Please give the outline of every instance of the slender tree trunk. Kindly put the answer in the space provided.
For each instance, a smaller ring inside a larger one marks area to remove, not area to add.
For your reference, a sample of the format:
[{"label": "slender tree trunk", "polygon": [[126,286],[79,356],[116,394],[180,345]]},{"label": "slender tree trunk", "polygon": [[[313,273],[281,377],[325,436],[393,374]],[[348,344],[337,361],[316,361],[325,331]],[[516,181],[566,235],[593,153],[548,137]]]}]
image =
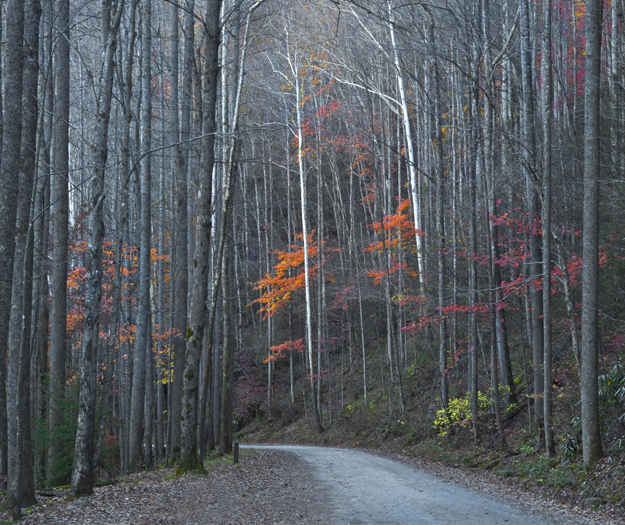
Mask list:
[{"label": "slender tree trunk", "polygon": [[9,457],[14,457],[14,462],[9,462],[7,501],[6,506],[13,510],[13,518],[18,520],[22,507],[27,507],[36,503],[34,488],[30,411],[30,349],[32,298],[33,243],[33,230],[30,223],[35,173],[38,111],[37,89],[38,85],[38,42],[41,7],[39,0],[28,0],[24,5],[24,57],[22,103],[22,132],[19,171],[19,192],[15,231],[15,245],[9,338],[9,377],[17,376],[17,390],[8,392],[11,407],[15,408],[13,423],[9,418]]},{"label": "slender tree trunk", "polygon": [[567,259],[564,250],[564,248],[561,243],[557,243],[558,258],[559,264],[562,274],[560,280],[563,288],[565,304],[567,309],[567,313],[570,333],[571,337],[571,345],[574,357],[578,366],[581,366],[581,354],[579,334],[575,319],[575,311],[573,303],[572,292],[570,284],[570,276],[567,265]]},{"label": "slender tree trunk", "polygon": [[[216,129],[217,83],[219,79],[219,67],[218,60],[220,40],[220,22],[221,0],[206,0],[206,48],[203,105],[204,134],[208,136],[202,149],[202,166],[198,189],[198,195],[196,211],[195,250],[193,258],[193,292],[188,326],[186,334],[186,358],[183,385],[183,410],[181,462],[178,472],[202,469],[201,459],[198,455],[198,438],[199,379],[198,377],[200,357],[204,335],[205,310],[208,297],[208,273],[210,257],[210,235],[212,223],[211,197],[212,191],[212,175],[215,157],[214,148],[215,139],[213,133]],[[209,369],[212,356],[206,362]],[[201,418],[199,424],[204,425]]]},{"label": "slender tree trunk", "polygon": [[154,384],[155,374],[153,348],[153,335],[152,324],[150,321],[150,329],[148,332],[148,337],[145,354],[145,365],[146,369],[145,378],[144,409],[145,424],[143,438],[144,463],[147,470],[153,467],[153,459],[154,415]]},{"label": "slender tree trunk", "polygon": [[58,484],[59,480],[57,465],[64,455],[62,441],[59,437],[63,425],[65,378],[65,366],[67,347],[66,324],[67,312],[68,232],[69,195],[69,139],[70,83],[70,15],[69,0],[61,0],[58,4],[54,25],[59,28],[60,34],[55,46],[55,87],[56,97],[54,107],[55,114],[54,129],[54,162],[52,178],[52,194],[54,219],[51,286],[50,329],[50,395],[49,442],[47,473],[48,485]]},{"label": "slender tree trunk", "polygon": [[[468,340],[469,362],[469,394],[471,402],[473,433],[474,442],[476,445],[479,439],[478,422],[479,409],[478,396],[478,361],[477,357],[478,349],[478,322],[476,309],[478,301],[477,263],[475,259],[477,252],[477,221],[476,217],[477,195],[477,182],[482,174],[482,150],[480,132],[480,121],[481,111],[479,91],[479,77],[480,73],[478,44],[476,42],[473,48],[472,64],[473,74],[471,118],[472,130],[469,131],[470,135],[471,160],[468,185],[469,195],[469,248],[468,252],[469,260],[469,295],[468,300],[471,310],[469,314],[469,329]],[[476,21],[480,20],[480,16],[476,16]]]},{"label": "slender tree trunk", "polygon": [[93,448],[96,401],[96,369],[100,306],[102,291],[102,246],[104,239],[103,205],[106,194],[104,186],[108,148],[108,135],[111,107],[115,52],[119,27],[122,18],[123,0],[111,1],[110,6],[114,13],[111,17],[111,27],[107,29],[108,37],[107,45],[103,56],[104,60],[98,85],[97,116],[92,156],[94,171],[91,185],[89,219],[89,240],[86,258],[86,275],[85,314],[80,375],[79,410],[74,455],[74,466],[72,476],[72,494],[79,496],[92,494],[94,481]]},{"label": "slender tree trunk", "polygon": [[[187,328],[188,280],[188,254],[187,213],[188,206],[187,185],[187,175],[190,167],[188,146],[184,145],[178,149],[176,164],[176,187],[175,210],[176,238],[176,255],[174,305],[174,316],[173,323],[177,332],[174,338],[173,390],[171,412],[172,438],[171,459],[176,462],[180,457],[182,398],[183,384],[185,341]],[[194,19],[192,14],[196,3],[192,0],[187,5],[185,16],[185,41],[183,53],[183,89],[182,93],[180,138],[183,142],[190,137],[194,48]]]},{"label": "slender tree trunk", "polygon": [[101,455],[103,441],[109,421],[109,411],[113,406],[113,397],[111,393],[114,387],[114,357],[119,340],[118,335],[121,310],[122,290],[122,257],[124,238],[128,215],[128,193],[127,189],[128,177],[122,167],[122,175],[123,179],[121,189],[120,204],[117,211],[118,215],[116,238],[114,271],[113,280],[113,299],[111,309],[111,324],[110,324],[102,391],[100,398],[98,431],[95,444],[93,459],[94,468],[98,468]]},{"label": "slender tree trunk", "polygon": [[582,361],[581,384],[582,416],[582,438],[584,463],[588,468],[592,467],[603,454],[601,442],[598,397],[598,343],[599,273],[598,251],[599,239],[600,123],[600,91],[602,16],[603,0],[587,0],[585,24],[586,32],[586,41],[584,109],[584,195],[583,218],[583,257],[584,263],[582,279],[582,338],[581,353]]},{"label": "slender tree trunk", "polygon": [[[312,409],[316,428],[318,433],[322,432],[323,428],[321,422],[315,389],[313,356],[312,317],[312,306],[309,256],[307,208],[307,190],[306,177],[304,167],[304,146],[300,100],[300,93],[299,74],[296,69],[293,73],[295,77],[296,103],[297,133],[297,154],[300,183],[301,215],[304,258],[305,292],[306,316],[306,344],[310,376],[309,379],[311,391]],[[293,70],[293,63],[291,67]]]},{"label": "slender tree trunk", "polygon": [[[161,159],[161,165],[159,181],[159,213],[158,252],[160,256],[157,262],[158,288],[157,303],[158,307],[157,314],[158,334],[155,360],[156,372],[156,400],[155,445],[156,459],[159,463],[165,455],[164,429],[165,431],[164,418],[166,414],[164,384],[164,368],[169,365],[165,359],[164,337],[166,324],[166,310],[165,263],[166,251],[165,247],[166,227],[166,165],[165,150],[167,133],[165,124],[166,120],[165,103],[163,94],[165,90],[165,78],[161,74],[161,147],[163,147]],[[172,107],[170,113],[178,113],[177,105]],[[160,51],[164,54],[163,44]]]},{"label": "slender tree trunk", "polygon": [[543,393],[544,380],[543,367],[543,342],[542,297],[535,284],[540,278],[540,235],[538,231],[539,210],[535,168],[535,152],[536,148],[534,102],[534,86],[531,37],[530,8],[528,0],[521,0],[521,55],[522,77],[522,111],[524,154],[524,161],[527,185],[528,217],[530,232],[530,255],[529,274],[531,279],[530,288],[530,298],[532,325],[531,337],[533,352],[534,395],[534,416],[538,429],[542,428],[544,412]]},{"label": "slender tree trunk", "polygon": [[[127,32],[128,47],[126,52],[125,69],[123,80],[123,85],[119,87],[122,98],[124,115],[123,132],[123,141],[121,149],[121,161],[125,187],[130,184],[131,172],[130,164],[131,128],[133,117],[131,108],[133,80],[133,67],[137,34],[136,27],[136,16],[139,0],[132,0],[130,5],[129,20]],[[120,427],[120,460],[122,473],[126,474],[128,470],[128,416],[129,412],[128,395],[130,391],[128,387],[130,374],[125,372],[129,370],[129,358],[130,350],[126,344],[126,358],[122,357],[124,354],[119,344],[118,358],[116,363],[118,368]],[[128,220],[123,232],[124,237],[130,241],[130,230]],[[130,217],[130,202],[128,202],[125,213]],[[124,50],[120,48],[119,55],[121,64]],[[132,308],[128,308],[130,317],[132,314]],[[129,196],[122,195],[122,200]],[[133,322],[129,318],[127,323]]]},{"label": "slender tree trunk", "polygon": [[447,410],[449,400],[447,370],[447,362],[448,356],[446,323],[444,310],[445,302],[446,264],[446,240],[444,216],[443,210],[445,195],[444,161],[441,98],[441,93],[439,81],[438,60],[434,32],[434,20],[430,20],[428,27],[428,35],[429,43],[432,47],[432,54],[431,73],[434,101],[434,117],[433,121],[434,127],[432,133],[435,138],[434,146],[435,166],[436,203],[436,216],[438,281],[439,339],[439,372],[441,376],[441,398],[443,409]]},{"label": "slender tree trunk", "polygon": [[[389,17],[389,29],[391,38],[397,85],[400,97],[402,119],[403,123],[409,176],[410,188],[414,214],[415,228],[420,231],[423,231],[422,220],[421,201],[419,187],[419,177],[417,177],[416,161],[414,153],[413,141],[408,110],[408,103],[405,92],[403,75],[396,43],[395,38],[394,18],[392,0],[387,0],[387,6]],[[424,257],[424,248],[421,234],[416,237],[420,289],[421,295],[425,295],[425,286],[424,279],[426,275]]]},{"label": "slender tree trunk", "polygon": [[[0,490],[6,489],[7,463],[7,424],[6,389],[7,385],[6,370],[6,353],[0,351],[0,481]],[[0,318],[0,343],[7,343],[6,324],[8,321],[8,316],[4,318],[4,313]],[[4,189],[0,189],[0,208],[4,214],[6,210],[7,196]],[[3,145],[3,139],[4,119],[0,117],[0,153]],[[0,251],[0,268],[6,269],[4,246]],[[6,284],[2,276],[0,277],[0,298]],[[3,116],[3,97],[0,96],[0,116]],[[7,182],[2,172],[0,171],[1,182]],[[0,39],[3,39],[2,26],[0,23]],[[3,241],[8,238],[1,232],[0,235]],[[0,65],[0,83],[2,83],[2,69]],[[8,225],[4,222],[0,222],[0,228]]]},{"label": "slender tree trunk", "polygon": [[232,411],[233,401],[233,375],[234,355],[232,347],[232,334],[233,324],[231,320],[230,277],[230,249],[226,248],[224,252],[222,284],[223,318],[223,370],[220,424],[220,437],[219,450],[223,453],[230,453],[232,446],[232,423],[233,415]]},{"label": "slender tree trunk", "polygon": [[553,95],[552,72],[552,38],[551,34],[552,26],[552,0],[543,0],[543,12],[542,41],[543,55],[541,64],[543,84],[542,103],[543,149],[543,170],[542,191],[543,203],[542,212],[543,246],[542,263],[543,285],[542,299],[543,303],[544,387],[544,418],[545,448],[548,459],[555,455],[555,446],[552,426],[553,408],[552,364],[551,289],[551,245],[552,237],[551,233],[552,169],[552,127]]},{"label": "slender tree trunk", "polygon": [[[121,187],[119,203],[116,237],[115,260],[113,282],[113,300],[111,308],[111,324],[109,328],[109,337],[107,349],[107,360],[104,374],[102,394],[99,406],[99,420],[98,429],[93,456],[93,463],[94,469],[98,468],[107,424],[109,420],[108,414],[114,402],[112,391],[115,378],[115,363],[119,369],[119,359],[115,359],[116,348],[121,344],[118,336],[120,315],[122,308],[122,279],[123,249],[128,221],[129,211],[128,185],[130,178],[130,161],[129,157],[131,113],[129,108],[132,91],[132,60],[136,34],[135,28],[136,10],[139,0],[132,0],[129,16],[129,53],[127,58],[125,75],[126,81],[125,85],[121,87],[124,113],[123,134],[124,138],[121,155]],[[119,436],[121,453],[123,453],[125,442],[122,431]],[[123,427],[120,409],[120,428]],[[120,389],[118,399],[123,396]],[[102,33],[109,34],[109,30]],[[118,381],[119,387],[122,381]],[[121,57],[121,47],[119,55]]]},{"label": "slender tree trunk", "polygon": [[[11,311],[11,297],[15,243],[15,224],[17,209],[19,182],[18,178],[22,129],[22,85],[24,58],[23,42],[24,26],[24,7],[23,0],[10,0],[7,5],[6,35],[4,109],[4,121],[0,178],[0,349],[8,349],[9,322]],[[16,434],[16,399],[12,399],[18,392],[17,362],[12,365],[13,374],[6,376],[7,364],[6,350],[2,350],[0,356],[0,475],[15,472],[15,458],[12,451],[8,452],[8,437]],[[9,476],[7,483],[8,489],[12,481]]]},{"label": "slender tree trunk", "polygon": [[[33,273],[34,285],[32,305],[32,356],[34,369],[31,369],[32,384],[36,391],[30,394],[36,401],[32,409],[32,423],[38,419],[44,422],[47,418],[48,400],[48,347],[49,305],[48,260],[49,234],[50,166],[50,150],[52,133],[54,88],[52,80],[52,38],[53,31],[51,21],[53,17],[51,1],[43,4],[43,23],[46,30],[40,39],[40,84],[43,88],[43,109],[40,113],[39,146],[37,185],[33,217],[34,239],[33,247],[35,255]],[[46,481],[46,449],[38,446],[38,450],[35,459],[35,474],[38,479]],[[47,429],[43,428],[43,441],[47,441]]]},{"label": "slender tree trunk", "polygon": [[144,420],[146,428],[152,418],[152,414],[145,414],[145,390],[147,358],[146,354],[151,351],[150,340],[151,325],[150,288],[151,252],[151,158],[150,152],[152,140],[151,122],[152,112],[151,58],[152,46],[152,0],[142,0],[141,33],[141,100],[140,117],[141,133],[140,137],[141,163],[141,183],[140,245],[138,259],[139,272],[138,307],[131,403],[129,447],[130,454],[129,463],[129,471],[134,472],[140,471],[144,460],[149,461],[150,450],[143,450]]}]

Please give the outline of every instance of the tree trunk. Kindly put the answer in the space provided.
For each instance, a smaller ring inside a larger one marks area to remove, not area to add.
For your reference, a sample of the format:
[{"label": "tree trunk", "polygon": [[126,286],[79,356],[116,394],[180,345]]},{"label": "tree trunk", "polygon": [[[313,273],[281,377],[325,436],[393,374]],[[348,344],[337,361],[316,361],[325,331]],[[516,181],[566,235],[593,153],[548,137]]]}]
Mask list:
[{"label": "tree trunk", "polygon": [[[397,48],[395,40],[395,31],[392,1],[388,0],[387,5],[389,17],[389,22],[388,26],[390,32],[397,85],[400,97],[401,107],[401,114],[404,130],[405,146],[407,154],[407,162],[409,175],[409,179],[413,208],[415,227],[418,231],[423,231],[422,220],[421,202],[419,189],[420,177],[417,177],[416,161],[414,153],[413,141],[408,110],[408,102],[406,96],[404,85],[404,81]],[[423,297],[425,294],[425,284],[424,279],[426,275],[424,257],[424,248],[421,234],[416,236],[420,291]]]},{"label": "tree trunk", "polygon": [[[189,168],[189,147],[184,143],[177,151],[176,166],[175,209],[176,245],[174,305],[173,327],[176,331],[173,340],[173,390],[171,408],[169,406],[171,431],[171,448],[168,452],[170,460],[177,461],[180,457],[181,423],[183,378],[185,362],[184,357],[187,326],[188,278],[188,256],[187,211],[188,207],[187,184],[187,175]],[[192,87],[194,48],[194,24],[193,13],[196,2],[192,0],[187,3],[185,15],[185,41],[183,53],[183,89],[182,93],[180,138],[183,142],[189,139],[191,122]],[[177,21],[174,25],[175,42],[173,46],[172,60],[177,54]],[[178,74],[175,70],[175,83],[171,85],[173,95],[177,100]],[[173,16],[178,19],[177,9],[175,7]],[[174,116],[174,130],[178,120]],[[175,67],[177,71],[177,59]]]},{"label": "tree trunk", "polygon": [[233,401],[233,385],[234,353],[232,347],[232,336],[233,324],[231,320],[230,277],[230,249],[226,248],[224,252],[222,283],[223,319],[223,369],[220,424],[220,434],[219,451],[222,453],[229,453],[232,448],[232,423],[233,415],[232,411]]},{"label": "tree trunk", "polygon": [[544,430],[545,448],[548,459],[555,455],[555,446],[552,427],[553,409],[552,363],[551,290],[551,245],[552,237],[551,233],[552,175],[552,126],[551,117],[553,109],[552,54],[552,38],[551,34],[552,24],[552,0],[543,0],[543,12],[542,43],[543,55],[541,64],[543,84],[542,111],[543,141],[543,170],[542,191],[543,203],[542,212],[543,246],[542,263],[543,285],[542,297],[544,314],[543,319],[544,397]]},{"label": "tree trunk", "polygon": [[[198,371],[204,333],[205,312],[208,296],[208,274],[210,258],[210,236],[212,221],[211,199],[212,189],[212,175],[215,157],[214,148],[215,139],[213,133],[216,129],[216,117],[217,85],[219,77],[219,65],[218,60],[220,40],[220,22],[221,0],[206,0],[206,47],[203,102],[204,106],[203,116],[204,126],[203,132],[207,136],[202,152],[201,176],[199,182],[196,212],[195,249],[193,260],[193,292],[188,327],[186,333],[186,354],[183,384],[183,411],[181,461],[178,472],[203,469],[198,453],[198,428],[199,388]],[[208,369],[211,356],[206,361]],[[200,418],[199,425],[204,424]]]},{"label": "tree trunk", "polygon": [[448,356],[446,323],[444,310],[445,302],[446,268],[446,241],[444,215],[443,210],[445,195],[444,160],[444,154],[443,149],[444,145],[442,123],[441,94],[439,82],[438,63],[436,45],[434,38],[434,22],[432,18],[428,24],[428,35],[429,43],[432,48],[431,74],[434,100],[434,128],[431,133],[435,138],[434,146],[435,164],[436,208],[436,216],[438,279],[439,352],[439,372],[441,376],[441,398],[443,410],[447,410],[449,401],[447,371],[447,362]]},{"label": "tree trunk", "polygon": [[36,503],[33,472],[30,409],[30,372],[32,293],[33,247],[33,230],[30,224],[36,157],[38,106],[37,92],[38,84],[38,42],[41,7],[39,0],[28,0],[24,5],[24,56],[22,102],[22,133],[19,172],[19,191],[15,233],[15,246],[9,339],[9,377],[17,377],[17,390],[8,392],[11,407],[15,409],[13,422],[9,418],[9,456],[15,458],[15,463],[9,462],[7,500],[6,507],[13,510],[13,517],[17,520],[22,507],[27,507]]},{"label": "tree trunk", "polygon": [[[476,310],[478,299],[477,263],[475,259],[477,252],[477,221],[476,217],[477,211],[477,182],[482,174],[482,153],[481,149],[480,124],[481,109],[480,104],[479,77],[480,73],[479,58],[480,52],[477,41],[473,47],[472,66],[472,96],[471,117],[472,129],[469,133],[471,156],[468,185],[469,195],[469,248],[468,252],[469,260],[469,279],[468,302],[471,309],[469,316],[468,350],[469,354],[469,395],[471,403],[473,434],[474,445],[478,443],[479,438],[478,423],[479,408],[478,399],[478,361],[477,357],[478,349],[478,322]],[[479,24],[480,16],[475,16],[476,20]]]},{"label": "tree trunk", "polygon": [[582,361],[581,382],[583,459],[587,468],[592,467],[603,454],[601,442],[598,397],[598,350],[599,266],[598,255],[599,233],[600,129],[600,103],[602,11],[603,2],[599,0],[587,0],[585,24],[586,32],[586,41],[584,109],[584,190],[583,213],[583,258],[584,262],[582,280],[582,338],[581,353]]},{"label": "tree trunk", "polygon": [[99,319],[102,290],[102,246],[104,239],[103,205],[106,194],[104,186],[106,165],[108,153],[108,134],[111,109],[115,51],[117,43],[117,35],[122,16],[123,0],[117,2],[111,1],[110,6],[114,13],[108,35],[107,46],[103,55],[104,61],[98,85],[97,117],[94,135],[96,141],[92,147],[92,160],[94,171],[91,185],[89,219],[89,240],[86,257],[86,275],[85,314],[80,375],[79,410],[74,455],[74,463],[71,488],[74,495],[79,496],[92,494],[94,481],[93,448],[96,401],[96,372],[97,350],[99,335]]},{"label": "tree trunk", "polygon": [[[31,408],[32,417],[31,424],[37,420],[46,421],[48,417],[48,394],[49,390],[48,369],[49,286],[48,275],[49,232],[50,222],[50,176],[51,172],[50,159],[53,122],[53,109],[54,89],[53,82],[44,82],[52,77],[52,44],[54,30],[51,23],[54,16],[52,2],[46,1],[43,5],[42,17],[45,30],[39,41],[40,48],[39,52],[40,60],[39,76],[40,85],[45,88],[40,95],[43,107],[40,113],[39,144],[39,154],[37,170],[37,185],[33,217],[33,226],[34,232],[33,247],[34,251],[32,317],[32,354],[33,366],[31,370],[32,384],[36,390],[30,394],[36,403]],[[35,478],[46,481],[46,447],[39,447],[35,456]],[[47,427],[43,433],[47,442]]]},{"label": "tree trunk", "polygon": [[528,217],[530,232],[530,253],[529,274],[531,279],[530,288],[530,300],[532,325],[531,340],[533,351],[534,396],[534,415],[537,428],[542,428],[544,412],[543,393],[544,380],[543,373],[543,343],[542,298],[535,284],[540,278],[540,235],[538,231],[539,210],[535,166],[535,148],[536,150],[534,103],[534,87],[530,19],[530,8],[528,0],[521,0],[521,40],[522,92],[522,112],[524,151],[524,161],[527,185]]},{"label": "tree trunk", "polygon": [[[8,341],[15,242],[15,224],[17,209],[19,182],[18,178],[22,129],[22,85],[24,58],[23,42],[24,26],[24,7],[23,0],[10,0],[7,5],[5,68],[4,111],[4,121],[0,178],[0,349],[7,349]],[[16,433],[16,400],[6,396],[15,396],[17,392],[17,362],[13,364],[13,373],[6,377],[7,353],[3,350],[0,355],[0,476],[16,470],[8,464],[15,464],[14,453],[7,453],[7,441],[9,436]],[[6,485],[10,486],[11,478]]]},{"label": "tree trunk", "polygon": [[[126,66],[126,84],[123,91],[123,97],[125,117],[123,126],[124,142],[121,155],[122,159],[120,201],[117,217],[116,245],[113,281],[113,300],[111,310],[111,324],[109,328],[109,337],[107,349],[107,357],[101,397],[99,408],[99,422],[93,457],[93,465],[96,470],[101,456],[102,445],[108,421],[108,413],[114,400],[110,390],[113,390],[115,353],[119,342],[118,336],[120,315],[122,306],[122,280],[123,248],[129,213],[128,187],[130,176],[129,155],[130,127],[129,106],[132,90],[131,74],[132,70],[132,58],[136,36],[135,25],[136,9],[139,0],[132,0],[129,16],[130,20],[129,25],[129,54]],[[120,446],[123,452],[123,439],[120,439]],[[122,396],[121,391],[117,396]]]},{"label": "tree trunk", "polygon": [[133,371],[129,445],[129,471],[134,472],[141,470],[145,455],[151,455],[151,450],[143,451],[144,419],[146,428],[153,415],[145,413],[145,389],[147,358],[146,353],[151,351],[151,333],[150,281],[151,259],[151,156],[150,152],[152,139],[151,123],[152,111],[151,59],[152,45],[152,0],[142,0],[141,35],[141,106],[140,110],[141,190],[140,243],[138,259],[139,273],[138,300],[138,309]]},{"label": "tree trunk", "polygon": [[312,322],[312,305],[309,255],[307,215],[308,211],[306,174],[304,168],[304,145],[301,114],[299,73],[291,61],[291,71],[295,78],[296,102],[295,106],[297,122],[297,150],[298,166],[300,182],[301,214],[304,261],[306,320],[306,345],[307,351],[313,415],[317,432],[321,433],[323,429],[318,408],[314,376]]},{"label": "tree trunk", "polygon": [[61,435],[63,423],[65,380],[65,367],[67,348],[66,324],[67,316],[68,230],[69,198],[69,146],[70,76],[70,0],[61,0],[58,4],[54,25],[59,28],[60,34],[55,46],[55,88],[56,96],[54,106],[54,144],[52,184],[53,217],[54,215],[51,287],[50,324],[50,391],[49,442],[47,472],[47,485],[52,486],[61,482],[58,464],[65,454]]}]

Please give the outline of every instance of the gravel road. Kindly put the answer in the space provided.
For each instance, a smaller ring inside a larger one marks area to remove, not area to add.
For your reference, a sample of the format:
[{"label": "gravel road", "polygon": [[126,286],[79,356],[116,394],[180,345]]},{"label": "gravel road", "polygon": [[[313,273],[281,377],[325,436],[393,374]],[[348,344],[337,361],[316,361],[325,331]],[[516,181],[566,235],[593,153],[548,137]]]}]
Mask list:
[{"label": "gravel road", "polygon": [[268,448],[293,453],[311,465],[314,479],[310,480],[313,489],[328,510],[327,523],[337,525],[389,525],[404,524],[453,525],[556,525],[562,522],[553,521],[538,514],[531,514],[478,492],[440,479],[435,476],[395,461],[356,450],[300,446],[259,446],[251,445],[250,448]]}]

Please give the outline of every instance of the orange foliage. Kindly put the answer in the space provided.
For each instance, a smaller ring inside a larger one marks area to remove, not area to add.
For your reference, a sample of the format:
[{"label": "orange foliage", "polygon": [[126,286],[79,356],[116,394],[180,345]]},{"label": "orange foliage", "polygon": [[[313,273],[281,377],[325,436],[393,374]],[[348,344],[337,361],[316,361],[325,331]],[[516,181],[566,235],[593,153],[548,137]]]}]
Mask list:
[{"label": "orange foliage", "polygon": [[[253,288],[262,292],[261,296],[250,304],[261,304],[260,312],[265,312],[265,317],[272,316],[283,306],[289,303],[294,292],[301,289],[305,286],[304,258],[304,247],[297,245],[289,245],[289,251],[274,250],[273,254],[280,260],[274,267],[274,274],[268,274],[262,279],[252,284]],[[313,230],[307,237],[309,258],[314,259],[318,254],[318,247],[316,242],[313,238],[315,231]],[[310,265],[309,270],[309,278],[314,279],[317,275],[318,265]],[[295,270],[302,267],[295,275],[288,277],[289,270]],[[296,238],[303,239],[303,234],[297,234]]]},{"label": "orange foliage", "polygon": [[408,264],[404,262],[400,262],[394,257],[391,262],[390,268],[382,270],[371,270],[366,272],[367,276],[373,278],[374,284],[377,285],[386,277],[388,271],[389,276],[394,274],[401,270],[404,275],[411,277],[417,277],[418,274],[408,266]]},{"label": "orange foliage", "polygon": [[[283,306],[290,303],[293,293],[305,287],[304,254],[303,245],[290,245],[288,251],[274,250],[273,253],[277,258],[279,262],[275,265],[273,274],[266,274],[264,278],[252,284],[254,289],[261,291],[262,295],[250,304],[261,304],[260,312],[264,312],[264,318],[272,316]],[[319,247],[314,239],[315,229],[307,236],[308,250],[308,255],[311,260],[319,255]],[[313,281],[317,276],[318,264],[309,266],[309,278]],[[296,234],[296,239],[303,239],[303,234]],[[336,250],[324,250],[324,252]],[[326,243],[322,241],[322,246]],[[292,272],[297,272],[290,276]]]},{"label": "orange foliage", "polygon": [[410,200],[406,199],[398,198],[399,204],[395,214],[384,217],[382,223],[376,222],[370,226],[379,234],[384,234],[384,239],[373,243],[364,250],[370,252],[381,252],[385,249],[392,250],[400,248],[405,249],[409,248],[407,241],[413,237],[425,235],[421,231],[416,229],[410,211]]}]

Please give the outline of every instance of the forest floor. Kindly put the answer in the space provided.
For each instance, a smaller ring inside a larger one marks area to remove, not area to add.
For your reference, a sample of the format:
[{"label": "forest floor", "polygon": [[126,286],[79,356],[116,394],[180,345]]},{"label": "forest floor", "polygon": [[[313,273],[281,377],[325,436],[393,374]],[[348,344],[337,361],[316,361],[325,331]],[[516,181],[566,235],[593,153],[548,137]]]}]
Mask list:
[{"label": "forest floor", "polygon": [[[240,464],[232,465],[232,456],[216,456],[207,462],[208,476],[189,474],[174,478],[172,468],[157,469],[124,477],[112,485],[96,488],[93,496],[76,499],[71,497],[68,490],[58,490],[54,496],[38,496],[39,504],[27,510],[28,515],[18,523],[26,525],[213,525],[310,525],[324,523],[317,497],[311,490],[310,467],[302,460],[293,455],[268,450],[258,451],[242,450]],[[8,514],[0,514],[0,525],[12,523]]]}]

